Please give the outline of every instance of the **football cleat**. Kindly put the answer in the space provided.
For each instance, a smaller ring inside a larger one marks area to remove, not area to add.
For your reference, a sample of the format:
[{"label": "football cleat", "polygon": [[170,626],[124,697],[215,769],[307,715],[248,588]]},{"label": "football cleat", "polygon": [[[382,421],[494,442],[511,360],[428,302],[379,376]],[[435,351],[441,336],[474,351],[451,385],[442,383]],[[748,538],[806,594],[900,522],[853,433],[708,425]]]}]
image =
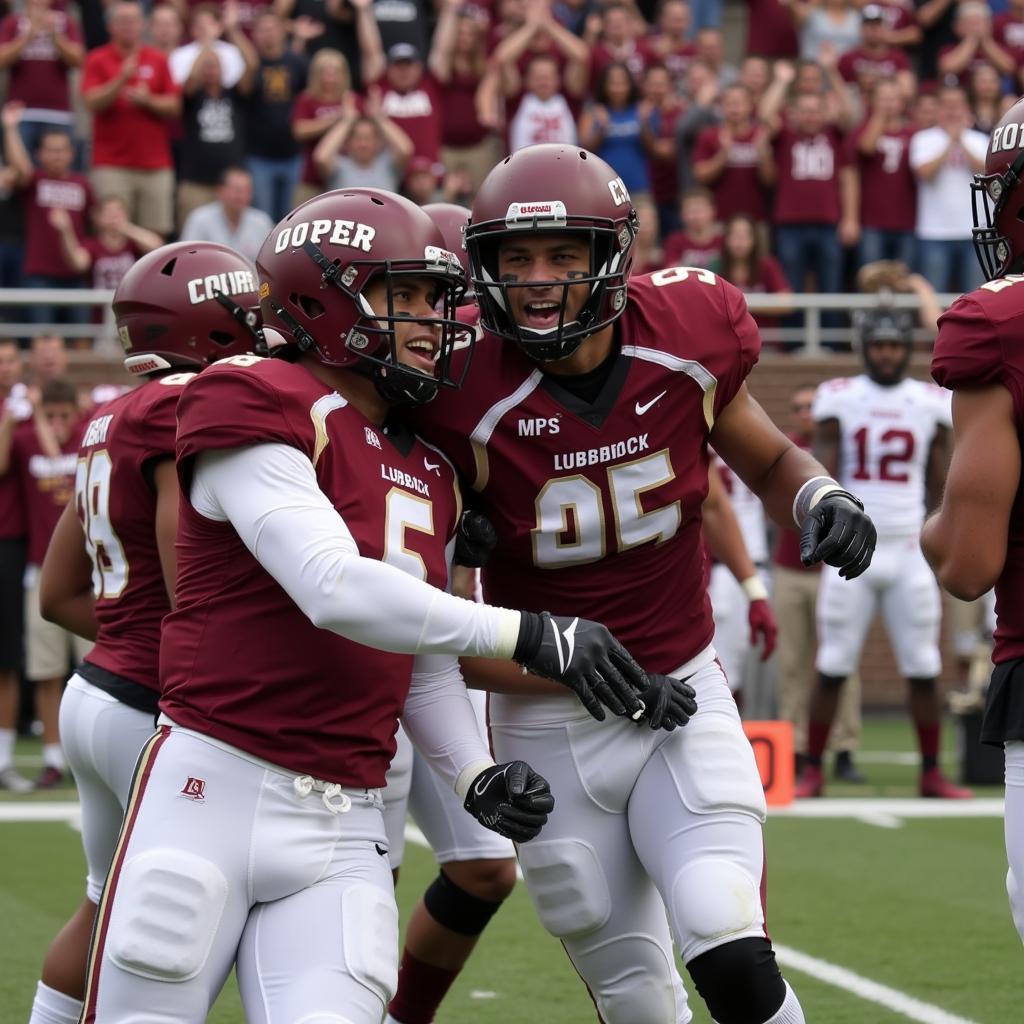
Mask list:
[{"label": "football cleat", "polygon": [[25,793],[33,790],[33,783],[23,776],[14,767],[8,767],[0,770],[0,790],[5,790],[16,793]]},{"label": "football cleat", "polygon": [[65,784],[65,773],[58,769],[52,766],[45,766],[33,785],[35,790],[47,790],[59,788]]},{"label": "football cleat", "polygon": [[821,797],[824,792],[824,779],[822,768],[817,765],[806,764],[802,774],[795,784],[794,796],[798,799]]},{"label": "football cleat", "polygon": [[847,751],[841,751],[836,754],[833,770],[833,779],[853,784],[865,784],[867,779],[854,762],[851,753]]},{"label": "football cleat", "polygon": [[969,799],[973,797],[973,792],[967,788],[958,786],[945,777],[937,767],[922,772],[920,780],[920,795],[925,798],[952,799]]}]

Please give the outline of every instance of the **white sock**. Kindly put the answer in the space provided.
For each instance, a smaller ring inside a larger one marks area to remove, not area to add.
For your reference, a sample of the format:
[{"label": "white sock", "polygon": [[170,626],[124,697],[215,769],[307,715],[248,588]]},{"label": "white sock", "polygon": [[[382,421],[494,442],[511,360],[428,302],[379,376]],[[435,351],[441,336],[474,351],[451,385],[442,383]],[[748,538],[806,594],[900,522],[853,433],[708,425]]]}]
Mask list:
[{"label": "white sock", "polygon": [[13,762],[13,752],[16,734],[14,729],[0,728],[0,770],[6,769],[12,766]]},{"label": "white sock", "polygon": [[65,771],[65,761],[62,749],[59,743],[53,744],[44,744],[42,748],[43,761],[45,766],[54,768],[61,772]]},{"label": "white sock", "polygon": [[78,1024],[83,1008],[84,1003],[47,986],[39,980],[28,1024]]},{"label": "white sock", "polygon": [[1004,829],[1007,857],[1009,868],[1006,883],[1013,919],[1020,936],[1024,941],[1024,741],[1005,742],[1005,790]]},{"label": "white sock", "polygon": [[794,992],[786,981],[786,996],[779,1010],[763,1024],[806,1024],[804,1015],[800,1004]]}]

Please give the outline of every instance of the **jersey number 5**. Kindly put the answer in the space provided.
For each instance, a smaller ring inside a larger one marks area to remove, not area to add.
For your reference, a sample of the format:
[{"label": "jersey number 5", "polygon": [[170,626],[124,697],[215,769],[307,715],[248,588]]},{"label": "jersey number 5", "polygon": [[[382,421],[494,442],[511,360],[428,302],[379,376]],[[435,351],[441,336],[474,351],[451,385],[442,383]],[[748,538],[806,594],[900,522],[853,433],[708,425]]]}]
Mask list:
[{"label": "jersey number 5", "polygon": [[125,588],[128,580],[128,566],[123,547],[112,526],[109,512],[112,464],[109,453],[102,448],[77,462],[75,485],[76,510],[84,532],[87,548],[93,564],[93,590],[96,598],[117,599]]},{"label": "jersey number 5", "polygon": [[[537,567],[551,569],[585,564],[603,559],[607,553],[605,496],[600,487],[582,474],[548,480],[535,500],[536,526],[532,531],[534,563]],[[619,553],[649,542],[663,543],[675,535],[681,523],[681,509],[679,501],[644,512],[641,502],[644,493],[669,483],[675,476],[668,450],[664,449],[643,458],[607,468],[607,484]]]}]

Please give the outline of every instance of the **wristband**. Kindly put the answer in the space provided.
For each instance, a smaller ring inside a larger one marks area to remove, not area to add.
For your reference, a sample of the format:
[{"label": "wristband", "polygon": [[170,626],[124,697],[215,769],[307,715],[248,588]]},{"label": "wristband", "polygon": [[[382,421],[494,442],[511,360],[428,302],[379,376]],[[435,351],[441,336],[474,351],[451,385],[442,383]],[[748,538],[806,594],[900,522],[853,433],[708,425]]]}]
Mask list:
[{"label": "wristband", "polygon": [[755,574],[742,581],[741,585],[747,597],[749,602],[762,601],[768,600],[769,596],[765,583],[760,576]]},{"label": "wristband", "polygon": [[831,492],[844,490],[839,483],[829,476],[819,476],[806,481],[799,489],[794,499],[792,512],[795,523],[798,528],[802,527],[803,521],[806,516],[821,500],[825,495]]},{"label": "wristband", "polygon": [[455,782],[454,789],[459,798],[464,801],[472,783],[483,771],[495,765],[494,760],[481,760],[472,762],[461,770]]}]

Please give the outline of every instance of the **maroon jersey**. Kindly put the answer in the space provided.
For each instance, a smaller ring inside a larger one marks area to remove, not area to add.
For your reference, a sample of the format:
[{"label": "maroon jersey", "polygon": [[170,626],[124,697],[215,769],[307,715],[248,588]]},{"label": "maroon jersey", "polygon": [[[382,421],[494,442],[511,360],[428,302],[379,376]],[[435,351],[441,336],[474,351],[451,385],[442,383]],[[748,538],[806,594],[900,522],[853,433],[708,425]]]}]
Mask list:
[{"label": "maroon jersey", "polygon": [[176,373],[148,382],[94,410],[85,427],[79,452],[75,484],[76,509],[93,565],[93,584],[98,631],[96,643],[86,658],[87,663],[155,692],[159,689],[158,655],[161,623],[170,606],[155,536],[156,496],[151,473],[159,461],[174,457],[177,402],[184,386],[195,373]]},{"label": "maroon jersey", "polygon": [[120,247],[110,248],[98,237],[90,237],[82,240],[81,245],[85,248],[92,260],[90,274],[92,288],[115,290],[124,276],[142,253],[139,247],[125,237]]},{"label": "maroon jersey", "polygon": [[382,113],[393,121],[406,133],[413,144],[413,155],[424,156],[435,162],[439,158],[442,135],[442,114],[443,106],[441,88],[431,74],[424,73],[418,84],[407,92],[400,92],[392,87],[386,78],[380,80]]},{"label": "maroon jersey", "polygon": [[704,583],[706,558],[701,538],[701,505],[707,492],[708,433],[716,415],[733,398],[758,357],[759,338],[741,293],[709,271],[666,270],[630,280],[628,304],[616,328],[622,350],[594,403],[575,397],[512,344],[487,335],[479,342],[463,390],[445,393],[415,414],[422,433],[446,451],[478,494],[478,501],[495,526],[499,542],[482,577],[487,601],[511,607],[587,616],[605,623],[648,670],[666,672],[676,668],[710,644],[714,629]]},{"label": "maroon jersey", "polygon": [[[11,67],[7,99],[25,104],[27,117],[31,119],[35,111],[70,111],[68,80],[70,68],[61,58],[54,35],[43,33],[30,37]],[[8,44],[30,31],[30,18],[23,12],[9,15],[0,22],[0,44]],[[72,42],[81,42],[81,34],[76,23],[69,17],[66,11],[54,10],[57,33]]]},{"label": "maroon jersey", "polygon": [[[292,107],[290,118],[293,125],[300,120],[314,120],[339,114],[342,108],[341,100],[321,100],[307,92],[301,92]],[[303,144],[303,166],[301,183],[322,185],[313,157],[313,153],[322,135]],[[362,99],[356,96],[356,109],[362,111]]]},{"label": "maroon jersey", "polygon": [[799,43],[793,20],[788,11],[779,0],[748,0],[749,14],[747,42],[745,52],[754,55],[772,58],[797,58],[799,51]]},{"label": "maroon jersey", "polygon": [[24,498],[28,526],[27,559],[28,565],[41,566],[52,534],[64,508],[73,495],[77,452],[81,431],[76,428],[57,456],[53,457],[43,454],[33,421],[26,421],[16,428],[11,446],[11,464],[19,476],[21,492]]},{"label": "maroon jersey", "polygon": [[848,51],[841,56],[838,62],[838,70],[846,83],[858,83],[863,76],[873,81],[894,78],[899,71],[910,70],[910,61],[905,52],[897,47],[885,47],[879,52],[873,52],[866,49],[858,48]]},{"label": "maroon jersey", "polygon": [[1013,13],[1007,12],[995,16],[993,20],[993,34],[996,41],[1004,48],[1011,52],[1019,65],[1024,57],[1024,19],[1018,18]]},{"label": "maroon jersey", "polygon": [[68,212],[76,236],[80,241],[86,236],[86,213],[92,202],[92,193],[88,180],[82,175],[71,173],[62,178],[52,178],[37,168],[23,189],[25,200],[25,274],[74,279],[82,276],[68,267],[63,257],[58,232],[49,222],[49,211],[54,208],[62,208]]},{"label": "maroon jersey", "polygon": [[838,223],[840,216],[840,198],[839,171],[848,158],[839,133],[834,127],[827,127],[813,135],[804,134],[783,126],[774,141],[778,178],[775,197],[774,219],[777,224]]},{"label": "maroon jersey", "polygon": [[347,524],[362,556],[387,561],[443,589],[448,581],[445,548],[454,533],[460,507],[454,471],[444,457],[408,432],[389,433],[371,422],[302,367],[278,360],[237,357],[213,365],[188,385],[179,403],[177,452],[184,496],[179,515],[177,607],[165,620],[160,652],[161,707],[178,725],[193,728],[288,769],[348,786],[380,788],[395,748],[394,735],[410,684],[413,656],[378,651],[315,626],[249,552],[229,523],[206,519],[188,504],[188,478],[193,457],[204,451],[279,442],[299,449],[313,462],[319,485]]},{"label": "maroon jersey", "polygon": [[[1021,300],[1023,277],[1014,276],[985,283],[974,291],[960,297],[940,319],[931,368],[932,375],[939,385],[953,389],[999,384],[1005,387],[1012,397],[1018,436],[1024,449],[1024,356],[1019,341],[1024,321],[1024,304]],[[1002,572],[995,586],[997,622],[993,660],[997,664],[1024,656],[1024,483],[1023,479],[1017,491],[1010,519],[1006,559]]]},{"label": "maroon jersey", "polygon": [[912,127],[904,126],[893,132],[885,131],[878,137],[873,154],[864,154],[859,147],[859,141],[866,129],[866,121],[849,140],[849,160],[858,167],[861,181],[861,225],[874,229],[911,232],[915,230],[917,183],[909,161],[910,138],[916,133]]},{"label": "maroon jersey", "polygon": [[[759,158],[757,140],[763,129],[753,124],[748,131],[734,137],[731,143],[725,165],[720,175],[711,185],[715,200],[718,217],[723,223],[735,214],[745,214],[759,221],[766,219],[767,213],[764,190],[758,172]],[[705,128],[698,136],[692,157],[694,163],[707,160],[717,155],[721,149],[720,127]]]}]

